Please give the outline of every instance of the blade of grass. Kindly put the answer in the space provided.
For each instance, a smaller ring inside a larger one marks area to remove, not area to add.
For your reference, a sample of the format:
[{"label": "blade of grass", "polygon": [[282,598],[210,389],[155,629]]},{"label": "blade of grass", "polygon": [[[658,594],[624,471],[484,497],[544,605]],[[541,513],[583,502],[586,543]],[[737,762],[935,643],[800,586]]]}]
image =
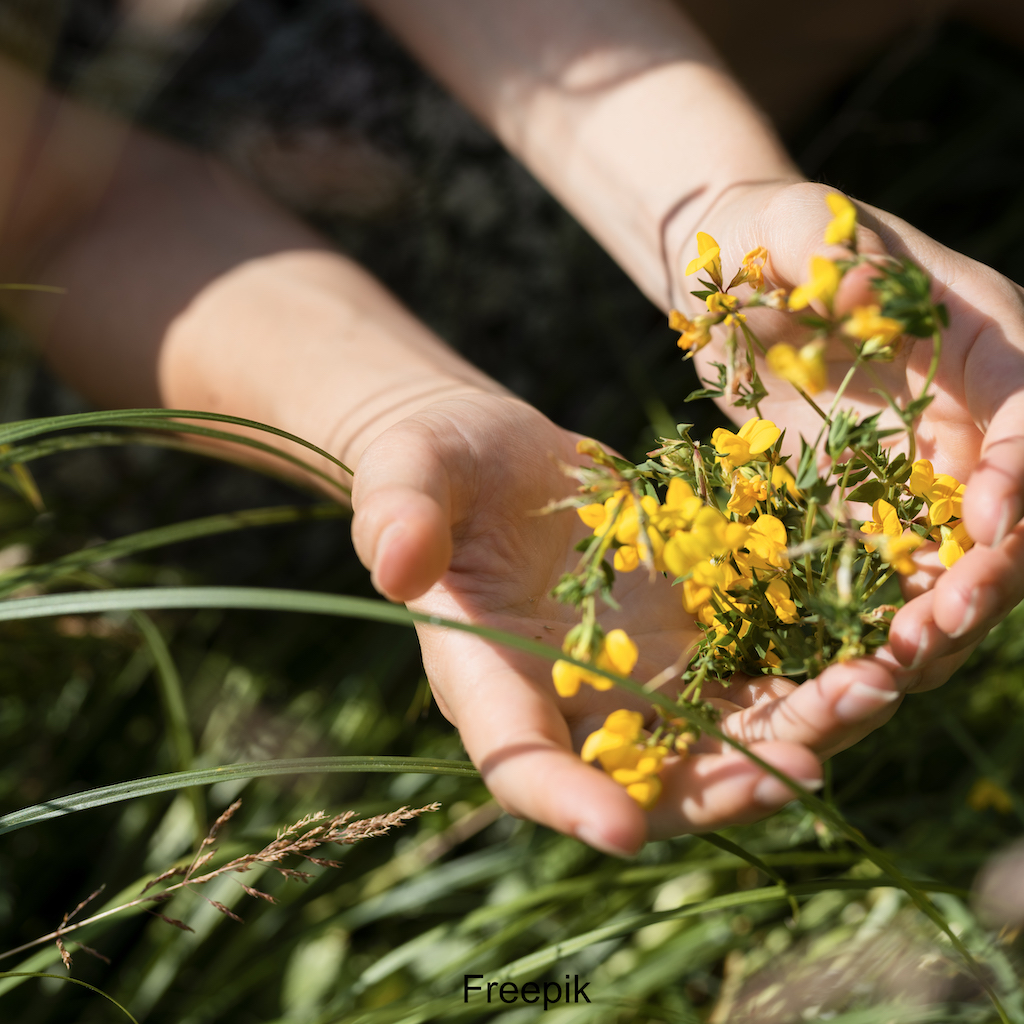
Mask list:
[{"label": "blade of grass", "polygon": [[[176,767],[179,772],[186,772],[192,769],[195,752],[194,742],[191,734],[181,679],[169,649],[160,631],[149,616],[141,612],[133,612],[131,616],[152,656],[156,676],[169,739],[175,756]],[[194,841],[199,844],[207,833],[207,818],[204,794],[200,787],[192,786],[184,790],[192,808],[195,832]]]},{"label": "blade of grass", "polygon": [[181,423],[181,419],[193,421],[211,421],[239,426],[266,432],[297,444],[323,457],[350,476],[354,473],[336,457],[308,441],[281,429],[243,418],[192,410],[133,409],[109,412],[103,411],[17,421],[0,426],[0,445],[60,430],[98,426],[119,426],[171,431],[202,436],[244,445],[287,461],[311,473],[347,495],[351,491],[328,474],[299,458],[272,446],[243,435],[197,427],[194,423]]},{"label": "blade of grass", "polygon": [[335,756],[275,760],[242,763],[148,777],[84,791],[23,808],[0,817],[0,836],[37,823],[80,811],[145,796],[224,781],[313,773],[360,772],[389,773],[424,773],[478,778],[479,774],[471,762],[425,758],[392,756]]},{"label": "blade of grass", "polygon": [[210,516],[143,531],[77,551],[47,563],[18,567],[0,574],[0,597],[27,583],[44,582],[91,565],[124,557],[146,550],[217,534],[255,527],[271,526],[300,521],[344,518],[350,514],[349,508],[333,503],[323,503],[310,506],[278,506]]},{"label": "blade of grass", "polygon": [[64,975],[38,972],[0,972],[0,978],[9,977],[44,978],[54,978],[58,980],[78,985],[102,996],[119,1009],[134,1024],[140,1024],[125,1007],[112,997],[97,987],[75,978]]}]

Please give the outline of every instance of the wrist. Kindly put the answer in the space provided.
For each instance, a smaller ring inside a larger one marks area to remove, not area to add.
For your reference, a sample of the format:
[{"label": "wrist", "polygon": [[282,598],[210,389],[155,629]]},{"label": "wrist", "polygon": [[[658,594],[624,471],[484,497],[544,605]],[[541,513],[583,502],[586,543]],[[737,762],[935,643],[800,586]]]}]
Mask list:
[{"label": "wrist", "polygon": [[306,250],[253,259],[208,284],[171,326],[166,335],[160,369],[161,399],[166,406],[221,412],[265,422],[313,442],[352,467],[372,440],[394,423],[435,402],[466,394],[507,394],[501,386],[464,361],[398,303],[380,284],[355,264],[334,252]]}]

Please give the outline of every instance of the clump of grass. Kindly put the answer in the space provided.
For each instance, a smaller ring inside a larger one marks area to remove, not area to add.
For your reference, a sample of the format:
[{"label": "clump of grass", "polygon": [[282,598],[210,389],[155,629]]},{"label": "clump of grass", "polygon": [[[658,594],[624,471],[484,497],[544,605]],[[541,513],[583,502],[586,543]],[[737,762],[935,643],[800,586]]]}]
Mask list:
[{"label": "clump of grass", "polygon": [[[147,882],[139,896],[87,918],[72,922],[76,915],[104,891],[100,887],[63,917],[61,925],[52,932],[0,955],[0,960],[54,940],[65,967],[70,970],[73,959],[64,944],[64,937],[88,925],[147,903],[164,903],[183,890],[193,890],[222,876],[247,873],[257,865],[267,865],[286,879],[308,882],[315,877],[312,873],[283,865],[284,859],[296,857],[324,868],[341,868],[341,863],[312,853],[331,844],[349,846],[370,838],[380,837],[425,813],[438,811],[441,805],[436,802],[417,808],[404,807],[355,821],[352,810],[328,817],[325,811],[314,812],[279,830],[275,839],[258,851],[240,855],[208,870],[203,870],[217,857],[217,835],[241,807],[242,801],[237,799],[216,819],[191,860],[186,864],[172,866]],[[223,902],[204,896],[205,900],[220,913],[240,923],[244,920]],[[266,891],[238,882],[248,896],[276,903],[277,899]],[[187,923],[150,909],[152,915],[183,931],[195,931]],[[109,958],[80,942],[79,948],[110,964]],[[152,888],[168,882],[157,892],[146,895]]]}]

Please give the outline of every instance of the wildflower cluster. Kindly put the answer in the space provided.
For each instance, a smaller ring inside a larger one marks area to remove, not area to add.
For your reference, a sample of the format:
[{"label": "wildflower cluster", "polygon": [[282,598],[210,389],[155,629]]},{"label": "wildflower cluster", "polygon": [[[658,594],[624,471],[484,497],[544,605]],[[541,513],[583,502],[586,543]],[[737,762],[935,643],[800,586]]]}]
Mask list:
[{"label": "wildflower cluster", "polygon": [[[785,675],[798,681],[816,676],[828,665],[869,653],[885,643],[895,605],[887,602],[890,579],[915,573],[920,545],[934,541],[943,564],[950,567],[972,545],[959,516],[963,485],[916,456],[913,423],[929,403],[947,313],[931,299],[929,277],[911,261],[864,256],[856,250],[856,208],[843,195],[827,197],[833,216],[823,240],[846,249],[842,259],[812,258],[808,280],[789,292],[766,284],[767,251],[761,246],[747,253],[726,286],[720,247],[708,234],[697,233],[698,254],[686,274],[699,274],[705,311],[690,318],[674,310],[669,320],[688,359],[720,333],[726,352],[717,379],[689,397],[714,396],[751,413],[739,430],[716,429],[709,442],[693,439],[685,423],[637,465],[612,455],[589,439],[578,446],[594,465],[571,470],[582,486],[570,503],[592,533],[582,544],[578,568],[561,579],[553,594],[580,610],[581,620],[568,634],[552,675],[559,695],[572,697],[582,684],[608,690],[613,683],[602,671],[628,676],[638,662],[639,649],[621,628],[605,633],[598,622],[598,602],[616,607],[611,593],[616,573],[668,574],[680,591],[680,625],[690,616],[701,636],[671,675],[678,683],[680,710],[710,712],[700,693],[708,680],[726,687],[735,673]],[[685,757],[694,736],[685,714],[671,721],[664,712],[647,734],[640,713],[619,710],[584,743],[583,759],[597,762],[643,806],[652,806],[660,792],[658,774],[667,758]],[[800,438],[800,456],[783,455],[784,427],[760,416],[770,388],[794,388],[822,421],[814,442]],[[873,364],[895,360],[907,338],[931,338],[933,359],[920,394],[902,402],[888,391]],[[805,345],[763,345],[747,317],[758,306],[794,314],[809,336]],[[854,375],[865,374],[885,398],[895,425],[882,428],[881,413],[866,416],[841,404]],[[839,316],[833,307],[842,280],[854,267],[872,267],[871,301]],[[827,353],[838,349],[850,364],[826,410],[814,398],[830,386]],[[905,435],[906,451],[895,452],[894,442]]]}]

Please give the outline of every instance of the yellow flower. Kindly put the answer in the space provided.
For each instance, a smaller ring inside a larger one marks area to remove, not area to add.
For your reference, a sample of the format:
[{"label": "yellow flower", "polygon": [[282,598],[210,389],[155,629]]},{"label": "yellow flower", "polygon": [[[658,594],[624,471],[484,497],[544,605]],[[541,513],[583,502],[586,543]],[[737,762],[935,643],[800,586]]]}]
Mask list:
[{"label": "yellow flower", "polygon": [[766,501],[768,494],[768,481],[758,476],[746,480],[738,471],[733,477],[731,495],[727,505],[728,510],[739,515],[747,515],[754,507],[756,503]]},{"label": "yellow flower", "polygon": [[738,302],[737,298],[722,292],[712,292],[705,300],[707,308],[709,312],[718,314],[732,312],[737,308]]},{"label": "yellow flower", "polygon": [[712,340],[710,330],[718,320],[716,316],[705,314],[699,315],[692,321],[687,318],[678,310],[671,310],[669,318],[670,329],[681,332],[681,337],[677,340],[677,344],[682,350],[693,353],[700,350]]},{"label": "yellow flower", "polygon": [[826,195],[826,201],[833,215],[834,219],[827,225],[824,237],[825,243],[829,245],[842,244],[850,244],[855,240],[857,218],[856,209],[853,203],[845,196],[837,192]]},{"label": "yellow flower", "polygon": [[940,561],[948,569],[960,559],[973,545],[973,541],[967,533],[964,523],[959,520],[952,524],[941,524],[932,534],[934,540],[940,541],[939,554]]},{"label": "yellow flower", "polygon": [[704,502],[695,494],[687,482],[679,478],[675,478],[669,484],[664,504],[660,508],[651,518],[652,524],[667,535],[679,529],[689,529],[697,515],[704,506]]},{"label": "yellow flower", "polygon": [[999,814],[1009,814],[1013,809],[1013,800],[1010,794],[1001,786],[990,778],[982,777],[977,780],[972,787],[967,798],[968,803],[973,810],[980,812],[992,806]]},{"label": "yellow flower", "polygon": [[603,503],[592,503],[578,508],[577,513],[584,524],[591,528],[596,536],[604,536],[613,525],[617,525],[621,518],[623,502],[632,501],[632,495],[628,487],[622,486]]},{"label": "yellow flower", "polygon": [[613,566],[616,571],[627,573],[635,570],[640,564],[640,555],[637,547],[631,546],[624,546],[616,549],[613,558]]},{"label": "yellow flower", "polygon": [[[904,531],[895,506],[879,498],[872,506],[873,520],[865,522],[861,528],[861,532],[867,534],[879,534],[894,538],[900,537]],[[867,551],[872,552],[876,549],[877,544],[865,540],[864,545]]]},{"label": "yellow flower", "polygon": [[811,278],[794,289],[789,296],[789,309],[795,311],[806,308],[813,300],[819,300],[830,309],[841,279],[839,269],[834,261],[816,255],[811,261]]},{"label": "yellow flower", "polygon": [[796,485],[796,481],[793,475],[782,465],[777,465],[772,469],[771,480],[772,486],[776,492],[781,492],[784,486],[790,498],[799,498],[801,495],[801,491]]},{"label": "yellow flower", "polygon": [[647,810],[655,804],[661,791],[661,784],[657,774],[670,750],[662,745],[646,745],[640,742],[644,720],[640,713],[626,710],[619,710],[610,714],[601,728],[586,739],[581,752],[582,760],[589,762],[597,760],[614,781],[626,788],[627,793]]},{"label": "yellow flower", "polygon": [[746,422],[736,435],[723,428],[717,428],[712,434],[712,442],[719,455],[719,461],[728,472],[736,466],[742,466],[764,454],[776,441],[781,435],[781,431],[773,422],[755,417]]},{"label": "yellow flower", "polygon": [[766,589],[766,597],[780,620],[785,623],[793,623],[799,620],[796,605],[792,598],[788,585],[781,578],[770,581]]},{"label": "yellow flower", "polygon": [[732,522],[721,513],[705,505],[695,516],[691,530],[678,530],[666,543],[663,556],[666,568],[676,576],[687,576],[698,564],[710,559],[719,559],[743,546],[746,540],[747,528],[741,524]]},{"label": "yellow flower", "polygon": [[[602,641],[597,657],[594,662],[595,666],[605,671],[614,672],[622,676],[629,676],[638,660],[638,647],[622,629],[614,629],[607,634]],[[607,690],[613,686],[612,680],[559,658],[552,667],[552,678],[557,694],[562,697],[573,697],[578,691],[582,682],[598,690]]]},{"label": "yellow flower", "polygon": [[705,269],[712,281],[721,289],[722,285],[722,278],[721,251],[717,242],[709,235],[703,232],[698,232],[696,237],[698,245],[698,257],[688,263],[685,273],[688,276]]},{"label": "yellow flower", "polygon": [[725,314],[721,322],[728,326],[740,321],[745,321],[746,318],[744,314],[736,312],[738,301],[735,297],[722,292],[714,292],[706,297],[706,305],[709,312],[720,317]]},{"label": "yellow flower", "polygon": [[898,537],[891,537],[884,534],[880,536],[883,541],[882,548],[882,557],[887,562],[901,575],[910,575],[914,573],[917,567],[912,556],[914,551],[923,543],[922,538],[908,530]]},{"label": "yellow flower", "polygon": [[785,553],[788,541],[785,527],[781,520],[771,515],[761,515],[749,529],[746,544],[748,551],[775,567],[784,569],[789,568],[790,563]]},{"label": "yellow flower", "polygon": [[843,332],[849,336],[862,341],[861,355],[889,361],[898,353],[898,341],[904,330],[904,326],[899,320],[882,316],[879,305],[857,306],[842,325]]},{"label": "yellow flower", "polygon": [[813,395],[823,391],[828,382],[828,373],[824,355],[825,343],[820,340],[809,342],[798,350],[786,343],[779,343],[769,349],[766,356],[769,368],[778,377],[788,381],[808,394]]},{"label": "yellow flower", "polygon": [[744,283],[748,283],[756,289],[764,288],[763,268],[767,258],[767,251],[764,246],[759,246],[745,254],[740,267],[729,286],[730,289]]},{"label": "yellow flower", "polygon": [[931,462],[922,458],[913,464],[911,475],[908,481],[908,487],[914,495],[924,498],[929,504],[928,520],[930,525],[937,526],[961,516],[961,502],[966,487],[949,474],[935,474]]},{"label": "yellow flower", "polygon": [[602,754],[619,749],[637,741],[643,732],[643,717],[641,713],[623,709],[615,711],[608,715],[602,727],[587,737],[581,752],[581,758],[586,762],[591,763]]}]

